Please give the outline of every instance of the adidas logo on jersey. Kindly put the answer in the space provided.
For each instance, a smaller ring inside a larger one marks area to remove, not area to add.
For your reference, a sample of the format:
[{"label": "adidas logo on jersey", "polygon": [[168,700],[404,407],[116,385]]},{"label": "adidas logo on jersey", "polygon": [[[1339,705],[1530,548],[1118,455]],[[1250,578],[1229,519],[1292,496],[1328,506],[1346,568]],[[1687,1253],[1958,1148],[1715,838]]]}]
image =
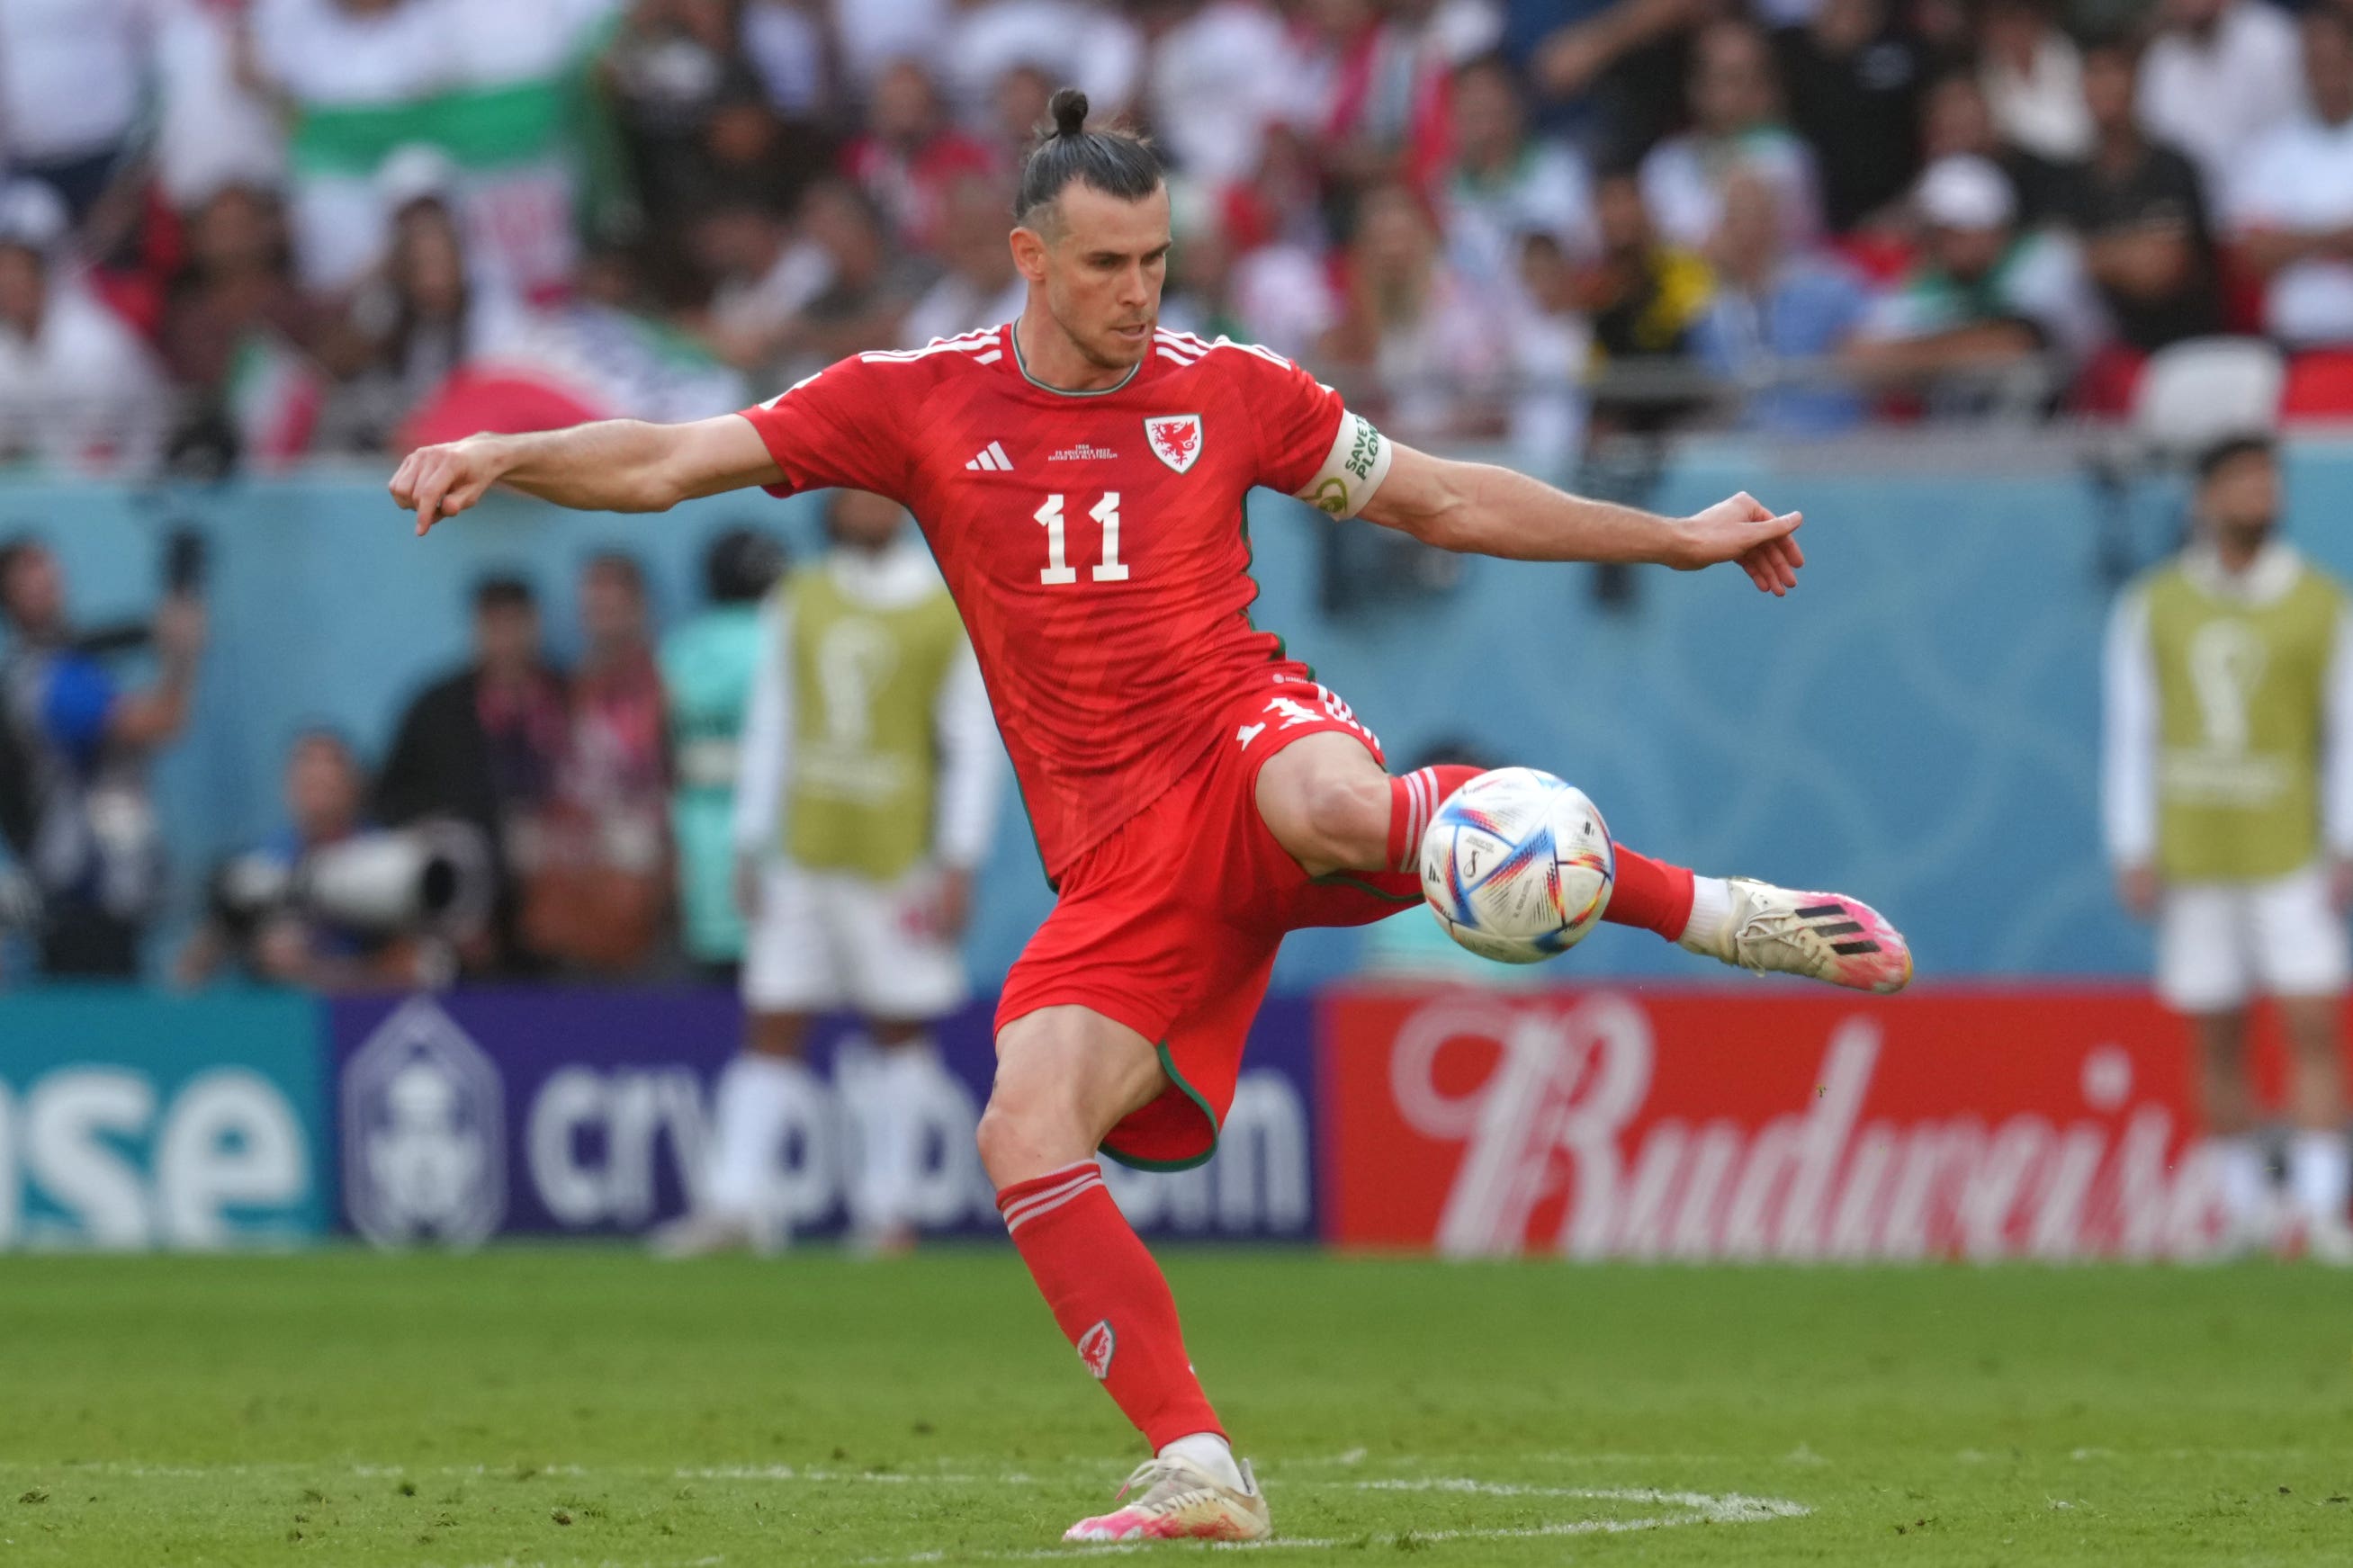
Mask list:
[{"label": "adidas logo on jersey", "polygon": [[968,470],[1010,472],[1014,467],[998,442],[992,440],[985,449],[964,466]]}]

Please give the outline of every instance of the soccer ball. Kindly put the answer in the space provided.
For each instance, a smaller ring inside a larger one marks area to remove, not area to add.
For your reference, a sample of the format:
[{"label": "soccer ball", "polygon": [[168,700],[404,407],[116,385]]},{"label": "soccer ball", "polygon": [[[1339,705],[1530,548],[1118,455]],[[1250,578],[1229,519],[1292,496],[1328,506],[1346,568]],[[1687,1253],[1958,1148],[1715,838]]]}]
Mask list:
[{"label": "soccer ball", "polygon": [[1525,767],[1509,767],[1479,774],[1444,802],[1423,836],[1419,860],[1422,889],[1433,914],[1456,942],[1484,958],[1527,964],[1558,954],[1581,941],[1600,919],[1615,882],[1615,850],[1605,822],[1584,793],[1554,775]]}]

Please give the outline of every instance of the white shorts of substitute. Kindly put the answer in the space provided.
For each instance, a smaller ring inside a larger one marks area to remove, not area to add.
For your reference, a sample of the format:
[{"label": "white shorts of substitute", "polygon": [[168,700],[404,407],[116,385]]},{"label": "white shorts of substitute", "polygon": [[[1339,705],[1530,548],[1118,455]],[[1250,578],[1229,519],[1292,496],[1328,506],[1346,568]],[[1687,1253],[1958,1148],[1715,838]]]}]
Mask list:
[{"label": "white shorts of substitute", "polygon": [[759,909],[748,930],[741,987],[747,1009],[755,1012],[817,1012],[844,1009],[885,1021],[927,1021],[955,1011],[969,998],[969,984],[956,943],[936,932],[932,918],[938,873],[923,866],[890,883],[776,862],[764,870]]},{"label": "white shorts of substitute", "polygon": [[2246,884],[2189,883],[2167,888],[2158,923],[2158,989],[2165,1003],[2180,1012],[2207,1013],[2235,1010],[2259,993],[2278,996],[2330,995],[2347,989],[2349,968],[2347,922],[2331,903],[2327,872],[2316,866],[2271,882]]}]

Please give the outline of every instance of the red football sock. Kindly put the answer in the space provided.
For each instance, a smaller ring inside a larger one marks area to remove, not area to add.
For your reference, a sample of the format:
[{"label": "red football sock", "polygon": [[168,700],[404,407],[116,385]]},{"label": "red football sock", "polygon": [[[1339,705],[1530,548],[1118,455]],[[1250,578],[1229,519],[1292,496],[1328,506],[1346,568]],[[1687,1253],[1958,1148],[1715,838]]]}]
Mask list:
[{"label": "red football sock", "polygon": [[1161,1271],[1113,1200],[1095,1162],[1090,1159],[1000,1190],[997,1200],[1015,1245],[1058,1321],[1087,1366],[1155,1451],[1181,1436],[1223,1429],[1199,1384],[1183,1343],[1175,1302]]},{"label": "red football sock", "polygon": [[1694,897],[1694,879],[1692,870],[1644,857],[1620,845],[1616,847],[1616,885],[1602,917],[1606,921],[1651,930],[1670,942],[1679,940],[1690,920]]},{"label": "red football sock", "polygon": [[1418,871],[1420,840],[1435,813],[1447,798],[1484,770],[1460,764],[1440,764],[1391,778],[1392,807],[1386,854],[1388,867],[1398,872]]}]

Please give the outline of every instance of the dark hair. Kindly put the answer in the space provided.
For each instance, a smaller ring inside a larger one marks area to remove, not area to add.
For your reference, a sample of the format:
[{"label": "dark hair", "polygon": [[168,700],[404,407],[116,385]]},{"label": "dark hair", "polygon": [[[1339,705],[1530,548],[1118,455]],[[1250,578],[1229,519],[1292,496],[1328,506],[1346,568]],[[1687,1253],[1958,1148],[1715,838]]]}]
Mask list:
[{"label": "dark hair", "polygon": [[476,584],[472,595],[473,610],[479,615],[496,610],[514,610],[535,611],[537,606],[535,594],[529,583],[520,576],[510,574],[493,574],[481,579]]},{"label": "dark hair", "polygon": [[600,575],[609,575],[616,578],[635,595],[642,599],[646,596],[648,585],[643,567],[635,556],[617,549],[593,552],[583,563],[581,574],[583,580]]},{"label": "dark hair", "polygon": [[1034,228],[1037,216],[1073,181],[1125,201],[1139,201],[1152,195],[1163,184],[1163,166],[1156,152],[1145,137],[1130,130],[1087,131],[1084,123],[1090,108],[1087,95],[1074,88],[1055,90],[1049,103],[1052,125],[1038,127],[1039,141],[1029,153],[1022,169],[1014,212],[1016,222]]},{"label": "dark hair", "polygon": [[2201,486],[2210,482],[2226,467],[2242,457],[2259,453],[2269,458],[2276,455],[2276,443],[2268,435],[2247,433],[2222,438],[2202,449],[2194,461],[2194,471],[2198,483]]},{"label": "dark hair", "polygon": [[706,597],[716,605],[752,603],[764,597],[786,568],[786,559],[783,547],[773,538],[750,527],[736,527],[720,534],[708,547],[702,563]]}]

